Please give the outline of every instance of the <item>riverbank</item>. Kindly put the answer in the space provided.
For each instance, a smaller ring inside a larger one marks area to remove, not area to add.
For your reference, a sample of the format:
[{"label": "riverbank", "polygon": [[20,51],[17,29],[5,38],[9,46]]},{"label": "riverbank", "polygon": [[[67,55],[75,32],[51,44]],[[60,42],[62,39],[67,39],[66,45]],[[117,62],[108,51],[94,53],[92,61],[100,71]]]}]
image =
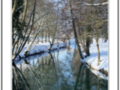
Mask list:
[{"label": "riverbank", "polygon": [[[100,56],[100,65],[97,65],[98,63],[97,57],[98,59],[97,50],[96,43],[94,39],[93,38],[93,42],[90,46],[90,56],[86,58],[83,60],[80,61],[83,63],[84,63],[92,69],[95,70],[99,71],[103,73],[107,76],[108,76],[108,40],[107,42],[103,42],[102,39],[99,39]],[[21,51],[20,56],[22,58],[23,58],[36,55],[36,54],[40,54],[47,53],[58,50],[62,48],[65,48],[66,46],[66,44],[65,44],[61,42],[59,42],[59,45],[55,42],[50,52],[48,49],[50,47],[50,43],[48,42],[43,42],[45,43],[38,42],[40,43],[37,43],[37,45],[32,44],[34,45],[30,48],[30,51],[26,53],[26,56],[24,55],[25,49],[26,51],[28,46],[29,48],[30,43],[28,44],[26,44],[25,48]],[[76,46],[75,39],[71,39],[70,42],[70,47],[74,48],[75,50]],[[67,42],[67,46],[68,44],[69,46],[69,42]],[[19,57],[18,58],[19,60]]]},{"label": "riverbank", "polygon": [[[99,76],[104,79],[108,79],[108,42],[104,43],[100,40],[99,42],[100,46],[100,51],[101,59],[103,59],[101,64],[101,61],[100,64],[96,69],[97,63],[97,49],[96,45],[95,40],[93,40],[93,44],[91,44],[90,49],[90,51],[91,55],[83,60],[80,61],[87,65],[88,67],[94,74]],[[59,43],[59,47],[58,46],[57,51],[56,49],[54,50],[54,48],[56,48],[57,47],[57,43],[55,43],[53,49],[52,49],[53,51],[50,52],[52,55],[54,52],[56,57],[58,55],[58,51],[59,53],[60,61],[62,62],[66,61],[64,60],[68,61],[68,62],[65,63],[68,63],[69,62],[69,60],[67,60],[71,58],[71,60],[70,62],[74,60],[72,60],[73,58],[71,57],[78,57],[77,58],[77,59],[79,58],[76,54],[80,55],[77,53],[79,52],[75,53],[75,54],[75,56],[73,56],[74,54],[71,54],[74,53],[77,48],[76,47],[78,46],[74,46],[77,44],[74,43],[74,39],[72,39],[73,43],[72,41],[70,47],[69,46],[69,50],[67,47],[65,51],[64,49],[66,48],[60,49],[58,48],[63,46],[65,45],[63,43]],[[36,61],[38,57],[39,58],[45,57],[49,54],[47,48],[49,48],[49,45],[46,43],[40,43],[36,45],[40,46],[35,48],[34,47],[33,51],[31,49],[31,53],[30,51],[27,56],[22,58],[22,60],[21,58],[19,62],[19,60],[14,62],[17,64],[23,63],[24,59],[25,60],[29,61],[34,60]],[[66,55],[69,51],[69,58],[68,56],[66,60],[66,57]],[[36,49],[38,51],[40,51],[41,52],[39,52],[36,52],[36,55],[35,53]],[[105,65],[107,65],[106,68],[107,69],[105,72]],[[45,51],[43,53],[42,50],[47,50]],[[80,62],[79,59],[78,62]],[[71,47],[72,45],[72,48],[70,48]],[[34,51],[34,53],[32,52]],[[40,50],[39,49],[40,47]],[[29,54],[30,53],[32,54]]]},{"label": "riverbank", "polygon": [[[61,48],[67,47],[66,46],[64,43],[60,42],[59,43],[58,45],[56,42],[55,42],[52,47],[51,50],[49,50],[50,44],[49,42],[42,43],[40,42],[35,45],[32,45],[32,46],[28,52],[27,51],[26,55],[29,56],[33,54],[39,53],[42,52],[40,53],[46,52],[50,52],[55,50],[59,50]],[[27,44],[26,47],[29,47],[30,45],[31,44]],[[27,49],[26,48],[26,50],[27,50]]]},{"label": "riverbank", "polygon": [[99,43],[100,53],[100,63],[98,66],[98,60],[97,49],[95,40],[93,38],[93,42],[90,46],[90,56],[86,58],[83,60],[80,61],[84,63],[85,63],[92,69],[97,70],[103,73],[107,76],[108,76],[108,41],[104,42],[103,43],[102,39],[99,39]]},{"label": "riverbank", "polygon": [[[25,45],[25,46],[22,50],[19,55],[15,60],[27,57],[32,55],[39,54],[52,52],[52,51],[61,49],[66,47],[66,44],[62,43],[64,42],[59,42],[59,44],[58,44],[55,42],[52,47],[51,50],[49,50],[50,44],[51,43],[47,42],[42,43],[40,42],[36,44],[37,43],[34,44],[33,42],[33,44],[29,51],[27,51],[27,49],[30,45],[31,43],[30,41],[30,43]],[[28,52],[26,54],[24,53],[26,51]]]}]

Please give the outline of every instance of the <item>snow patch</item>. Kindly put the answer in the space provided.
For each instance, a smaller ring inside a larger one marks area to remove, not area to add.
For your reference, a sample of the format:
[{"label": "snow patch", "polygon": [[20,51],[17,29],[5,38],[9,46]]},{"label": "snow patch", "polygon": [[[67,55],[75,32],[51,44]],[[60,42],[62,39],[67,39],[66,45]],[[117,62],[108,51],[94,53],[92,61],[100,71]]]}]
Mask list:
[{"label": "snow patch", "polygon": [[100,65],[98,65],[98,57],[96,43],[95,39],[93,39],[93,42],[90,46],[90,53],[91,55],[83,60],[80,61],[86,63],[87,63],[92,67],[97,70],[99,70],[103,69],[108,72],[108,41],[103,43],[101,38],[100,40],[99,38],[99,42],[100,56]]},{"label": "snow patch", "polygon": [[[36,43],[33,43],[32,48],[31,46],[30,51],[27,52],[27,55],[32,55],[30,54],[38,53],[42,51],[46,52],[50,51],[47,49],[50,47],[50,43],[48,42],[43,43],[39,42],[39,44],[38,42],[36,46]],[[30,46],[31,42],[30,43],[25,45],[25,46],[22,50],[19,55],[15,60],[20,58],[18,57],[25,57],[24,52],[27,51],[29,46]],[[59,46],[57,46],[57,43],[54,43],[51,49],[51,50],[58,49],[62,47],[65,47],[66,45],[60,41],[59,42]]]}]

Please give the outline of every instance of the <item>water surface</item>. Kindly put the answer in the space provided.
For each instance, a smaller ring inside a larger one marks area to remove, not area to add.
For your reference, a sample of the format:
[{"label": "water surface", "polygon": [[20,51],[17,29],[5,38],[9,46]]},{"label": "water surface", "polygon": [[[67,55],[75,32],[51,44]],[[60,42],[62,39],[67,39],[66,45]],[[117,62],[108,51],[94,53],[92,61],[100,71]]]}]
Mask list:
[{"label": "water surface", "polygon": [[99,75],[96,76],[96,75],[92,73],[90,69],[89,69],[84,65],[80,63],[80,58],[77,50],[76,49],[68,48],[70,49],[65,49],[58,52],[57,51],[51,54],[47,54],[42,56],[32,56],[31,58],[27,58],[23,61],[25,62],[18,63],[15,67],[14,65],[12,72],[13,71],[12,85],[13,90],[108,90],[108,80],[103,79],[99,77]]}]

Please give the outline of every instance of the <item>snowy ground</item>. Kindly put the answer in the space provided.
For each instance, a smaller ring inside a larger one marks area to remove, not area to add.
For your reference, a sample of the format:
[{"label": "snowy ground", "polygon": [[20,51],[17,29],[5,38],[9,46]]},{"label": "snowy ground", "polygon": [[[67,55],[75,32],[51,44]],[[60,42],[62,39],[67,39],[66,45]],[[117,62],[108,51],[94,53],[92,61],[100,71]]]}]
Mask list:
[{"label": "snowy ground", "polygon": [[[48,48],[50,47],[50,43],[48,42],[40,43],[42,42],[40,42],[36,44],[36,42],[35,42],[30,49],[28,53],[27,51],[27,55],[31,55],[32,54],[42,52],[40,51],[48,52]],[[59,49],[60,47],[64,47],[65,45],[63,42],[59,41],[59,45],[58,47],[56,42],[55,41],[54,45],[53,45],[51,50],[55,49]],[[22,57],[25,57],[24,53],[30,45],[31,43],[31,42],[28,44],[26,44],[22,51],[21,51],[19,55]],[[20,57],[15,58],[18,59]]]},{"label": "snowy ground", "polygon": [[[99,75],[103,78],[106,79],[108,79],[106,76],[102,75],[103,74],[98,71],[99,70],[103,69],[103,70],[107,72],[108,72],[108,41],[106,42],[102,42],[102,39],[99,39],[99,43],[100,55],[100,61],[101,61],[99,66],[97,66],[98,60],[97,62],[98,58],[97,60],[98,57],[96,43],[95,39],[93,39],[93,42],[90,46],[90,56],[86,58],[83,60],[81,60],[81,62],[86,63],[93,68],[95,68],[90,70],[94,73],[94,74]],[[71,45],[69,46],[74,49],[75,49],[76,46],[75,39],[71,39],[70,42]],[[69,42],[67,42],[67,45],[69,45]]]},{"label": "snowy ground", "polygon": [[91,55],[83,60],[80,61],[85,62],[86,62],[92,67],[97,70],[99,70],[103,69],[108,72],[108,41],[106,42],[102,42],[102,39],[99,39],[99,43],[100,53],[100,65],[97,65],[98,61],[97,62],[98,58],[97,60],[98,56],[97,53],[97,49],[95,40],[93,40],[93,44],[90,45],[90,53]]}]

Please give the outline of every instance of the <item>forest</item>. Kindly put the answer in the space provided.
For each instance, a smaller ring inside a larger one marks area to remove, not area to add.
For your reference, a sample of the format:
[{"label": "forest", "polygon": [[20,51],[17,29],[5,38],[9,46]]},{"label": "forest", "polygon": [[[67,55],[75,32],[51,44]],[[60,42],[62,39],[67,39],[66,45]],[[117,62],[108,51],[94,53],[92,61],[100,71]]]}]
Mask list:
[{"label": "forest", "polygon": [[100,90],[107,90],[108,76],[108,31],[109,33],[108,26],[108,0],[12,0],[12,70],[13,74],[12,75],[12,86],[13,90]]}]

